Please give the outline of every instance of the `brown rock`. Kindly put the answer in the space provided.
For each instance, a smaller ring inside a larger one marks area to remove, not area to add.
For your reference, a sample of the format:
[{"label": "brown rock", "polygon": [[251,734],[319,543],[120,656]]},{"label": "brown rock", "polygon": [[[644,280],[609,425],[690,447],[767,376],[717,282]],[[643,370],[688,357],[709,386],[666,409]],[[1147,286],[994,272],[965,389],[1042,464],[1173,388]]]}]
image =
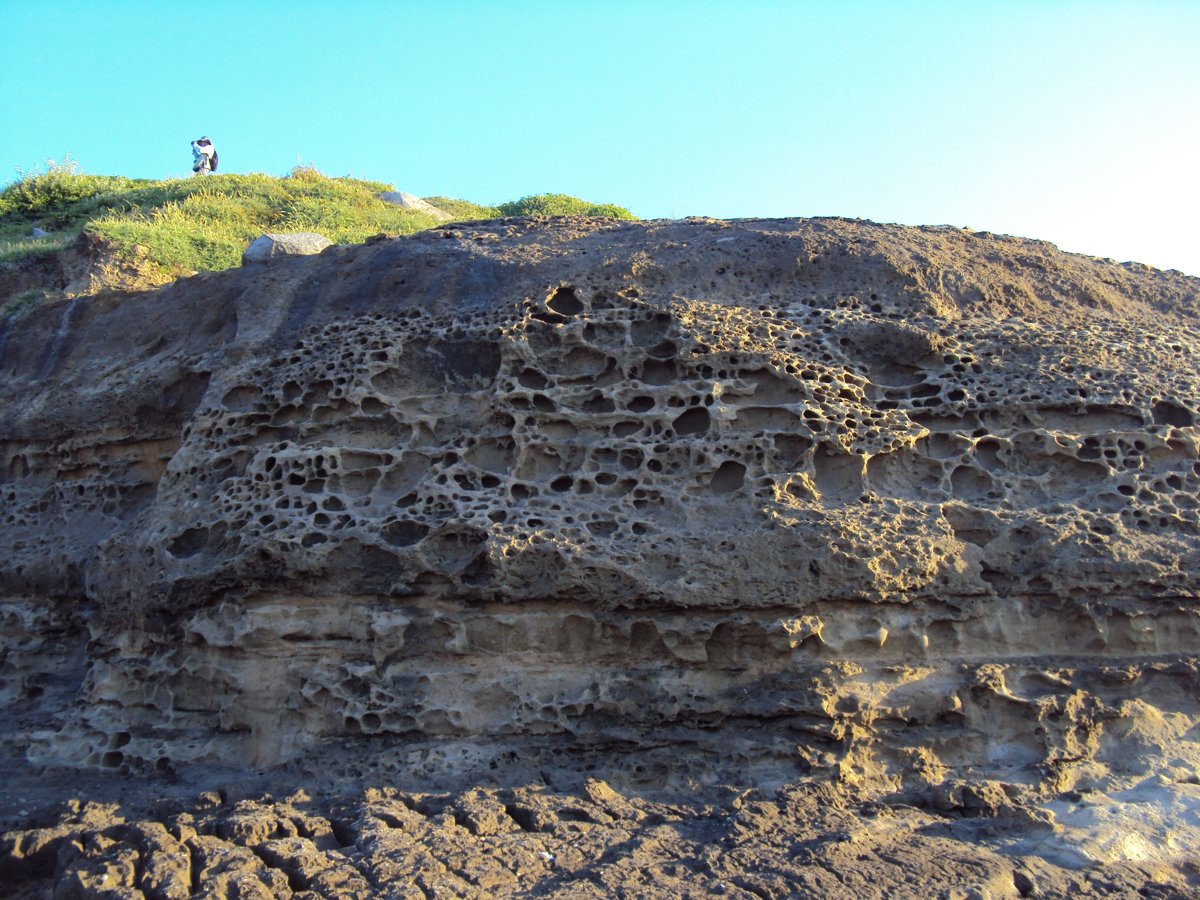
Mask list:
[{"label": "brown rock", "polygon": [[462,795],[452,808],[456,821],[474,835],[484,836],[517,830],[518,826],[506,811],[505,805],[498,800],[492,792],[477,790]]},{"label": "brown rock", "polygon": [[[498,788],[364,810],[343,833],[394,854],[369,869],[438,891],[508,890],[506,876],[472,857],[452,872],[429,848],[461,853],[465,841],[522,844],[513,857],[572,872],[626,840],[655,841],[638,876],[615,865],[589,873],[597,891],[672,882],[670,812],[634,803],[637,786],[781,784],[802,774],[848,798],[904,798],[1000,827],[1090,829],[1065,855],[1133,865],[1199,839],[1181,810],[1200,768],[1197,728],[1200,541],[1200,282],[1190,277],[1061,253],[1045,243],[971,232],[836,220],[646,222],[564,219],[479,223],[176,283],[153,293],[58,303],[0,324],[0,622],[8,748],[38,762],[163,775],[196,762],[254,768],[288,762],[336,781],[371,765],[421,778],[522,776],[549,782],[563,759],[589,760],[601,778],[570,798]],[[334,826],[298,797],[294,803],[197,810],[193,874],[208,890],[269,891],[284,876],[246,849],[280,841],[311,842],[315,861],[339,852]],[[842,841],[748,841],[743,868],[705,874],[741,892],[828,891],[827,875],[781,863],[750,877],[752,859],[852,861],[858,873],[891,872],[887,840],[868,864]],[[5,838],[0,866],[34,875],[82,830]],[[800,821],[766,800],[744,806],[747,834],[796,834]],[[964,861],[937,889],[995,890],[993,860],[977,873]],[[1117,821],[1085,792],[1155,792]]]}]

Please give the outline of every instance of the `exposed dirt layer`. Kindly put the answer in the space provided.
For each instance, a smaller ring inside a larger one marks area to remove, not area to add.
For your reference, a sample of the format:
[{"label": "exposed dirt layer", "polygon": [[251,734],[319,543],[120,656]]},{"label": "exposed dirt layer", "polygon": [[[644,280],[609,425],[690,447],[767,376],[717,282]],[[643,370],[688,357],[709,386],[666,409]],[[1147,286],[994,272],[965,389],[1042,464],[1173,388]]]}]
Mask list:
[{"label": "exposed dirt layer", "polygon": [[138,291],[155,288],[171,281],[171,277],[158,266],[148,260],[146,248],[136,247],[118,249],[117,245],[96,235],[85,232],[64,249],[50,253],[38,254],[0,266],[0,308],[23,297],[37,297],[39,302],[81,295],[90,295],[109,290]]}]

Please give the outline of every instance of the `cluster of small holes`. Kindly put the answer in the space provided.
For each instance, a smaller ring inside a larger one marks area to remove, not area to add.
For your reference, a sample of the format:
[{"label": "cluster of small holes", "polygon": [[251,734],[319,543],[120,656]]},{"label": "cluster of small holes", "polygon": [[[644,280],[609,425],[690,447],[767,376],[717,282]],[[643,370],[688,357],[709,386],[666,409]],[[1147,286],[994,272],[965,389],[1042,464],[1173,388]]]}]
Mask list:
[{"label": "cluster of small holes", "polygon": [[[1148,398],[1135,373],[1109,377],[1103,388],[1078,388],[1112,373],[1072,360],[1052,334],[1029,338],[1022,323],[988,321],[924,331],[870,310],[890,288],[882,283],[843,302],[818,302],[811,296],[744,309],[690,299],[656,307],[634,296],[563,284],[503,309],[442,320],[414,310],[395,317],[372,316],[310,330],[289,354],[254,372],[196,420],[188,439],[204,446],[173,482],[192,502],[212,502],[213,522],[167,538],[168,552],[186,560],[238,534],[287,555],[329,551],[350,538],[420,566],[482,572],[488,534],[519,543],[550,529],[564,540],[608,554],[612,544],[664,533],[696,501],[727,504],[729,494],[767,502],[835,507],[883,498],[934,503],[954,498],[985,507],[1011,509],[1082,500],[1130,519],[1132,528],[1195,522],[1193,451],[1169,432],[1194,426],[1193,410],[1174,400]],[[1020,339],[1026,376],[1014,379],[1015,363],[1002,352]],[[1133,513],[1130,497],[1143,501],[1153,491],[1172,493]],[[1114,325],[1110,342],[1129,342],[1137,336]],[[442,533],[473,535],[463,551]],[[1075,431],[1048,449],[1043,437]],[[1118,436],[1113,428],[1126,427],[1149,437]],[[1017,406],[1027,413],[1009,422],[1004,411]]]},{"label": "cluster of small holes", "polygon": [[79,567],[73,560],[90,553],[98,541],[131,525],[153,504],[157,495],[157,484],[179,444],[173,440],[132,440],[107,444],[101,437],[95,444],[77,440],[65,445],[46,442],[0,441],[0,522],[5,526],[14,560],[8,571],[18,583],[38,572],[55,577],[75,574]]},{"label": "cluster of small holes", "polygon": [[[184,431],[184,450],[160,487],[164,507],[188,510],[189,522],[152,542],[180,570],[211,565],[214,557],[267,548],[299,571],[351,545],[369,549],[350,560],[367,571],[400,563],[413,593],[439,576],[458,591],[489,584],[489,539],[500,538],[501,561],[515,558],[544,536],[611,560],[631,544],[654,548],[653,558],[638,558],[644,583],[685,582],[698,540],[717,557],[737,557],[736,541],[713,540],[707,529],[716,509],[754,539],[764,509],[815,510],[823,517],[869,511],[877,570],[902,587],[920,583],[903,548],[913,513],[943,516],[956,538],[979,547],[1026,551],[1050,534],[1081,527],[1098,547],[1126,530],[1196,533],[1200,482],[1194,367],[1185,364],[1197,335],[1150,337],[1119,321],[1099,323],[1079,340],[1016,320],[922,318],[921,302],[897,274],[864,279],[845,249],[795,255],[793,244],[767,236],[740,242],[702,273],[669,263],[646,266],[616,294],[611,271],[591,285],[552,284],[543,295],[440,319],[418,310],[367,316],[308,330],[292,349],[229,385]],[[175,447],[139,448],[138,463],[16,442],[3,448],[0,492],[18,553],[38,552],[38,533],[72,524],[88,534],[88,516],[127,521],[154,500],[156,481]],[[336,688],[352,698],[343,723],[347,731],[453,733],[464,726],[459,711],[399,701],[401,687],[420,697],[422,684],[397,681],[392,694],[350,672]],[[564,715],[594,715],[604,700],[512,697],[518,726],[558,728]],[[164,757],[143,736],[112,728],[94,745],[92,763],[118,768]],[[634,625],[629,640],[648,659],[662,658],[665,635],[651,620]],[[998,589],[1013,583],[1012,571],[985,551],[981,577]],[[762,255],[778,251],[795,270],[787,284],[763,275]],[[739,297],[737,306],[694,298],[704,280]],[[413,647],[447,648],[449,634],[408,631]],[[1129,362],[1154,353],[1171,354],[1175,364],[1143,373]],[[713,631],[708,658],[718,661],[738,644]],[[1051,582],[1039,574],[1025,579],[1024,590],[1049,591]]]},{"label": "cluster of small holes", "polygon": [[[1157,337],[1120,321],[1096,323],[1086,333],[1063,335],[1010,319],[999,323],[984,319],[939,326],[917,353],[911,335],[891,322],[848,329],[852,338],[839,340],[852,364],[866,375],[879,408],[901,410],[929,432],[913,445],[867,459],[865,485],[871,496],[940,503],[957,501],[1011,515],[1039,508],[1043,513],[1069,506],[1093,517],[1090,541],[1102,545],[1122,525],[1144,531],[1200,531],[1196,505],[1197,415],[1194,385],[1175,367],[1150,376],[1129,364],[1129,359],[1157,353]],[[1111,349],[1113,365],[1106,366],[1097,346]]]}]

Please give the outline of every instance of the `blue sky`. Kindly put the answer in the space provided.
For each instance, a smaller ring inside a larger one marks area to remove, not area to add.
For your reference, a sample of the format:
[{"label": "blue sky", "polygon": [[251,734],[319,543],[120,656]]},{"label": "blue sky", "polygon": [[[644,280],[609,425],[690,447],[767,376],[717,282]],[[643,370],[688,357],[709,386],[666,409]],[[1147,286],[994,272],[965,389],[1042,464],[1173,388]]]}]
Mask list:
[{"label": "blue sky", "polygon": [[224,171],[285,173],[297,164],[394,183],[400,190],[494,202],[550,191],[624,204],[643,217],[840,215],[914,224],[950,224],[1048,239],[1064,249],[1200,273],[1200,1],[1061,0],[772,2],[691,0],[360,2],[119,2],[0,0],[0,182],[68,154],[87,172],[143,177],[188,176],[191,139],[207,133],[218,147]]}]

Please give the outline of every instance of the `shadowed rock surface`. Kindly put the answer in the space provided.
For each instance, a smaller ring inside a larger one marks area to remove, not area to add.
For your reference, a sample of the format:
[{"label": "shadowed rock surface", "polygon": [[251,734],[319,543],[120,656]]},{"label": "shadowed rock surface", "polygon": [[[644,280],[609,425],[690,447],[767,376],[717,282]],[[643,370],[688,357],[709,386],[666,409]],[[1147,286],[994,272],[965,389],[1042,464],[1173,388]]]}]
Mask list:
[{"label": "shadowed rock surface", "polygon": [[[0,446],[3,751],[23,773],[10,789],[5,867],[30,890],[86,891],[96,871],[148,896],[190,895],[142,885],[152,859],[190,859],[185,889],[216,897],[245,875],[266,894],[423,896],[548,895],[871,895],[871,883],[918,895],[1193,892],[1200,827],[1197,574],[1200,570],[1200,280],[1062,253],[1045,243],[972,232],[837,220],[630,222],[571,218],[474,223],[181,281],[153,292],[76,299],[0,322]],[[29,838],[35,798],[68,798],[72,767],[97,794],[138,775],[142,799],[48,811]],[[235,783],[245,806],[189,800],[201,787]],[[329,827],[280,825],[298,804]],[[542,824],[514,798],[529,796],[557,810]],[[625,814],[586,812],[599,791]],[[316,795],[293,804],[253,792]],[[458,856],[492,873],[468,878]]]}]

